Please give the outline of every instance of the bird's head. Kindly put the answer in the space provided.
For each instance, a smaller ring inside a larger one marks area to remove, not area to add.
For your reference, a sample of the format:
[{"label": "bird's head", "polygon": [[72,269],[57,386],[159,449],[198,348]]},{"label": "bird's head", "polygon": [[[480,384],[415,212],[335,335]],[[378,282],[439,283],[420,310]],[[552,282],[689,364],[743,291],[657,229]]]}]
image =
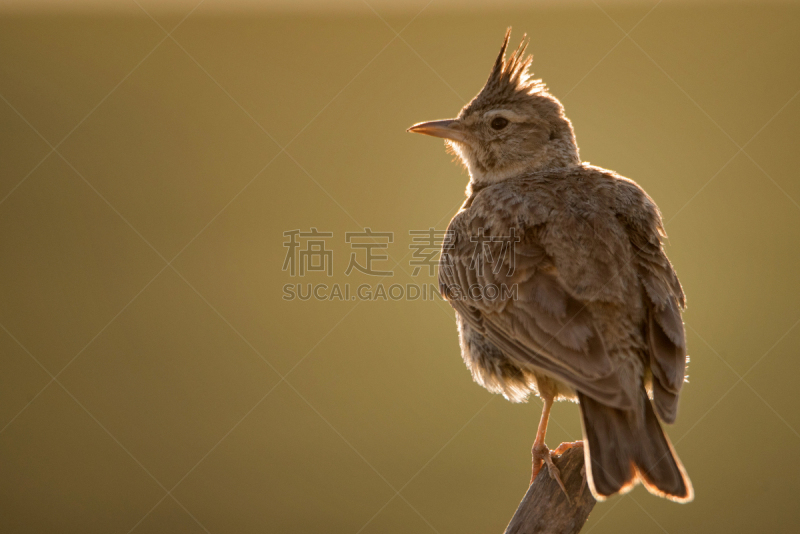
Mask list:
[{"label": "bird's head", "polygon": [[449,147],[461,160],[469,171],[472,185],[489,185],[524,173],[552,167],[562,167],[581,163],[571,123],[564,114],[563,105],[549,93],[541,80],[532,80],[528,71],[533,56],[525,56],[527,44],[525,38],[509,58],[505,58],[510,35],[510,27],[506,33],[504,42],[485,86],[461,111],[456,118],[420,123],[410,127],[408,131],[444,138]]}]

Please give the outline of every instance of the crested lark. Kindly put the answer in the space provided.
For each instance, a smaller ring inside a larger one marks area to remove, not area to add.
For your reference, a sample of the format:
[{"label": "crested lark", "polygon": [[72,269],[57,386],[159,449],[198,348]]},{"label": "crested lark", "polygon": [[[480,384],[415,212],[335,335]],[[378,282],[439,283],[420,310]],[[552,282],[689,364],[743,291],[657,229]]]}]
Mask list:
[{"label": "crested lark", "polygon": [[[630,490],[639,481],[654,494],[684,503],[694,498],[691,483],[659,422],[672,423],[676,418],[679,393],[685,377],[686,347],[681,311],[685,304],[683,290],[662,246],[663,226],[657,205],[636,183],[613,172],[581,162],[572,126],[559,102],[540,81],[528,78],[532,56],[525,56],[525,39],[507,60],[505,56],[510,28],[484,89],[455,118],[412,125],[409,131],[443,138],[470,171],[467,199],[449,226],[440,261],[439,280],[442,293],[456,310],[462,356],[476,382],[514,402],[525,401],[531,391],[537,392],[545,404],[533,448],[532,482],[544,463],[559,477],[544,441],[550,409],[555,399],[578,400],[582,416],[587,483],[597,500]],[[484,265],[487,255],[496,265]]]}]

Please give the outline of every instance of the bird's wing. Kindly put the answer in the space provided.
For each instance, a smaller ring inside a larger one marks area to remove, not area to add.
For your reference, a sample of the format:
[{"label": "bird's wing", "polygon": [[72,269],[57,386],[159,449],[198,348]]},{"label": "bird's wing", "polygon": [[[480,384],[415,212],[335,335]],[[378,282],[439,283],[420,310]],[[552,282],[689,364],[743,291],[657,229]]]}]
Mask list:
[{"label": "bird's wing", "polygon": [[[608,354],[586,302],[581,300],[565,285],[550,254],[530,231],[521,237],[522,241],[510,247],[501,241],[483,241],[470,230],[465,216],[457,216],[450,224],[440,259],[439,280],[442,294],[469,325],[482,334],[522,367],[540,370],[559,379],[603,404],[623,409],[631,409],[638,400],[629,392],[638,393],[638,388],[626,382],[634,379],[634,373],[622,372]],[[478,265],[482,257],[485,264]]]},{"label": "bird's wing", "polygon": [[653,395],[657,414],[664,422],[671,423],[676,419],[678,398],[685,376],[687,351],[684,327],[680,312],[685,306],[685,296],[677,276],[662,247],[661,238],[665,236],[660,215],[648,197],[643,205],[649,208],[631,213],[624,213],[622,218],[632,245],[638,274],[645,291],[648,316],[646,335],[650,349],[650,366],[653,377]]}]

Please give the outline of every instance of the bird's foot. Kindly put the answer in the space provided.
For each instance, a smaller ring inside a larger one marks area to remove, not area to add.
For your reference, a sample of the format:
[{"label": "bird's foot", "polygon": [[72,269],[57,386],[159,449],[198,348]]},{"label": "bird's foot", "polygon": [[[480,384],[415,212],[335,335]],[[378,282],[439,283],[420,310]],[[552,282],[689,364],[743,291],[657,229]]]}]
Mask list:
[{"label": "bird's foot", "polygon": [[[554,451],[552,451],[555,455],[559,456],[568,450],[574,447],[579,446],[583,446],[583,441],[579,441],[569,442],[564,442],[559,445]],[[584,489],[588,484],[586,473],[586,467],[585,462],[580,471],[582,478],[582,482],[580,490],[578,494],[578,503],[582,498]]]},{"label": "bird's foot", "polygon": [[[556,481],[570,504],[572,503],[560,475],[560,471],[555,465],[552,459],[552,453],[543,442],[539,444],[534,444],[532,451],[532,472],[531,483],[532,485],[543,465],[547,465],[549,476]],[[561,448],[565,445],[573,446],[573,444],[562,444],[555,452],[558,454],[571,447]]]}]

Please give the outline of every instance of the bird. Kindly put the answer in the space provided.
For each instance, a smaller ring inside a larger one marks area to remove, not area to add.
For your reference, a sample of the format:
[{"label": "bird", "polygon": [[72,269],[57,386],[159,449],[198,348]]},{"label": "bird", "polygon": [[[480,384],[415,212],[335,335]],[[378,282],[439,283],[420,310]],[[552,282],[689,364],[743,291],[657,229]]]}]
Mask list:
[{"label": "bird", "polygon": [[[576,401],[580,407],[583,439],[585,481],[597,501],[628,492],[640,482],[653,494],[678,502],[690,502],[695,495],[689,478],[662,426],[676,420],[680,392],[686,377],[687,351],[682,313],[686,304],[684,292],[663,245],[666,235],[660,211],[653,199],[633,180],[581,160],[572,124],[565,114],[564,107],[541,80],[532,77],[527,35],[507,59],[510,27],[484,87],[453,119],[416,123],[406,131],[444,139],[449,151],[465,166],[470,177],[464,203],[449,224],[442,243],[438,278],[441,294],[455,310],[461,354],[475,382],[515,403],[527,401],[532,392],[542,398],[543,408],[532,450],[531,484],[545,464],[567,494],[544,438],[554,400]],[[555,454],[574,444],[562,444]]]}]

